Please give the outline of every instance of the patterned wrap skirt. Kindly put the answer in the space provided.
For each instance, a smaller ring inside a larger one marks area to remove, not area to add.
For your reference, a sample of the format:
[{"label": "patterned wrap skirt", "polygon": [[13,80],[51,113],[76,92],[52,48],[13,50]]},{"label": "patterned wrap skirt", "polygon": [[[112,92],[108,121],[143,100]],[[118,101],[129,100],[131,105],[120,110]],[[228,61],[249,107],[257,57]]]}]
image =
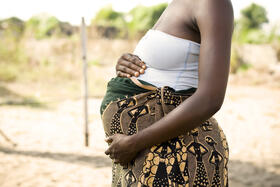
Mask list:
[{"label": "patterned wrap skirt", "polygon": [[[124,167],[112,161],[112,187],[178,187],[182,186],[197,187],[224,187],[228,186],[228,165],[229,151],[227,141],[225,135],[215,119],[211,117],[196,128],[188,132],[163,143],[155,145],[140,152],[133,161]],[[144,81],[133,78],[123,78],[117,77],[111,79],[107,85],[107,90],[101,105],[100,111],[104,129],[106,136],[110,136],[117,133],[129,135],[132,135],[146,128],[162,118],[195,92],[195,88],[177,91],[170,87],[166,86],[159,88],[152,85]]]}]

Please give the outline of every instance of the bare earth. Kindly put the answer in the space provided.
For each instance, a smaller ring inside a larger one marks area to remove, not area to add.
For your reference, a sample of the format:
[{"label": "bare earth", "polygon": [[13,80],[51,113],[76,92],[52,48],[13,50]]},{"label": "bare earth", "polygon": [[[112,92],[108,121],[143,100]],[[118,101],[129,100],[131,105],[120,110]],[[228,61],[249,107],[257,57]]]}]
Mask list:
[{"label": "bare earth", "polygon": [[[83,147],[83,117],[81,100],[61,100],[56,107],[46,108],[36,108],[8,106],[0,106],[0,129],[19,145],[13,148],[0,134],[0,187],[14,187],[18,186],[25,187],[109,187],[111,180],[111,161],[104,153],[107,146],[104,141],[104,133],[99,113],[100,99],[91,99],[89,103],[90,111],[90,148]],[[227,136],[230,149],[230,164],[229,168],[230,186],[235,187],[280,187],[280,89],[261,86],[239,86],[231,84],[228,88],[223,107],[215,116]]]}]

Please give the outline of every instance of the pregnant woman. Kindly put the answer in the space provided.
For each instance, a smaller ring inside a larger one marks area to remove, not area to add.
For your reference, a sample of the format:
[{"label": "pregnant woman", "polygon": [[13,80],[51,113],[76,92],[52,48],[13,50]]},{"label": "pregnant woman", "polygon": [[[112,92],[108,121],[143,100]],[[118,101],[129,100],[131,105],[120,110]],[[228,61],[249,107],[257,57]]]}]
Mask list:
[{"label": "pregnant woman", "polygon": [[146,32],[137,45],[132,54],[127,53],[121,56],[116,67],[118,77],[112,78],[107,85],[107,90],[100,109],[103,125],[109,146],[105,153],[113,160],[112,173],[112,186],[121,187],[133,186],[142,187],[152,186],[167,187],[171,186],[210,187],[223,187],[228,186],[228,148],[226,138],[220,126],[212,116],[221,108],[226,90],[229,73],[231,42],[233,27],[233,12],[231,2],[227,0],[173,0],[164,11],[154,26]]}]

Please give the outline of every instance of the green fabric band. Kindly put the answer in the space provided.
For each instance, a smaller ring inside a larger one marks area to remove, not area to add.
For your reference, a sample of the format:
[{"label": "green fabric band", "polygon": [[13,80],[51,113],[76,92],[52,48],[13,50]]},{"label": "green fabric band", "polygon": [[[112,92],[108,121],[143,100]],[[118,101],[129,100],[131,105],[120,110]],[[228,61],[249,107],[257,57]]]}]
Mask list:
[{"label": "green fabric band", "polygon": [[[150,91],[150,90],[145,89],[138,86],[134,83],[132,81],[130,78],[117,77],[113,77],[107,84],[107,88],[106,93],[102,101],[100,108],[100,114],[102,115],[106,107],[110,102],[115,101],[119,99],[123,99],[126,97],[131,97],[131,96]],[[181,90],[175,91],[175,93],[194,93],[196,90],[196,88],[189,88],[191,89]],[[154,86],[154,85],[142,80],[139,80],[142,84]]]}]

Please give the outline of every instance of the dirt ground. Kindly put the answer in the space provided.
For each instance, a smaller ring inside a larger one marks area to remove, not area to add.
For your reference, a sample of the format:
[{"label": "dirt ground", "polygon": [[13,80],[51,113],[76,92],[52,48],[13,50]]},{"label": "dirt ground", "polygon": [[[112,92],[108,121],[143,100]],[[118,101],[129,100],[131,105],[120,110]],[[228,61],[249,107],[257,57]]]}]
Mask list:
[{"label": "dirt ground", "polygon": [[[55,106],[38,108],[19,106],[0,106],[0,129],[16,143],[18,147],[14,147],[0,135],[0,187],[90,187],[109,187],[111,180],[111,161],[104,153],[107,146],[104,140],[104,134],[99,113],[100,99],[90,99],[89,104],[90,112],[90,144],[88,148],[84,147],[83,128],[82,100],[60,100]],[[215,116],[227,136],[230,152],[229,174],[231,187],[280,187],[280,89],[262,86],[235,85],[231,83],[228,88],[223,106]]]}]

